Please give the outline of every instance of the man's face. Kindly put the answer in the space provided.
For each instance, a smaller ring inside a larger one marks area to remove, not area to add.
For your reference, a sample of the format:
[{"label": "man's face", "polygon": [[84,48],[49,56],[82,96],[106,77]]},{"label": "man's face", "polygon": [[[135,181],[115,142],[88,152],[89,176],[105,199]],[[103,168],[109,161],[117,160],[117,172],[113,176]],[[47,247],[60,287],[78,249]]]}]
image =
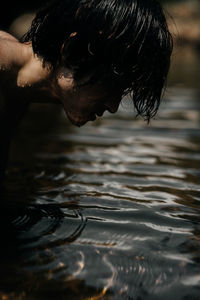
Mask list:
[{"label": "man's face", "polygon": [[118,109],[121,99],[121,95],[117,95],[115,91],[107,90],[100,84],[96,84],[92,86],[87,86],[87,85],[79,87],[74,86],[73,76],[69,76],[69,73],[66,74],[62,68],[57,75],[56,93],[63,105],[65,111],[69,119],[74,125],[81,126],[85,124],[86,122],[95,120],[97,116],[101,117],[106,110],[111,113],[115,113]]}]

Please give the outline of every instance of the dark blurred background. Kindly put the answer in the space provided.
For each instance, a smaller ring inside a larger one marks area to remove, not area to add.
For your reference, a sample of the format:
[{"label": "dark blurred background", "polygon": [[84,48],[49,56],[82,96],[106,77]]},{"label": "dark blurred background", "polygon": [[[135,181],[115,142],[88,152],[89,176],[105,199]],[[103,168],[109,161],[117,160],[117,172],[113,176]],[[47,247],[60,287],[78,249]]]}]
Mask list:
[{"label": "dark blurred background", "polygon": [[13,21],[16,18],[20,15],[26,13],[31,13],[36,10],[47,2],[46,0],[37,0],[31,1],[23,0],[19,0],[17,1],[3,1],[2,6],[0,12],[0,28],[6,30],[8,29],[10,25]]},{"label": "dark blurred background", "polygon": [[[27,13],[31,13],[35,11],[49,1],[45,0],[36,0],[32,1],[20,0],[15,2],[8,1],[4,1],[3,5],[3,9],[1,9],[0,14],[0,28],[6,30],[10,26],[14,19],[23,14]],[[200,5],[199,0],[160,0],[160,1],[175,21],[178,19],[178,25],[181,24],[181,17],[183,22],[184,23],[194,18],[200,17]],[[194,23],[193,26],[194,27]]]}]

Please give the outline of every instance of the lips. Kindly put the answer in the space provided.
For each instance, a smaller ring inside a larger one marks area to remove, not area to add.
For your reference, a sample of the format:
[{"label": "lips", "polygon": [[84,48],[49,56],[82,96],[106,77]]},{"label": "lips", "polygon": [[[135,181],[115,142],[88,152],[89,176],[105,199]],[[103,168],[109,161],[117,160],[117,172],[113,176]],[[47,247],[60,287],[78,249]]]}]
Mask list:
[{"label": "lips", "polygon": [[96,112],[96,115],[100,117],[103,115],[106,110],[105,106],[104,108],[103,106],[102,108],[97,111],[99,112]]},{"label": "lips", "polygon": [[92,121],[96,120],[97,115],[98,117],[102,117],[105,111],[106,110],[101,110],[103,111],[99,111],[91,115],[90,120]]},{"label": "lips", "polygon": [[92,114],[89,119],[89,121],[93,121],[96,120],[96,115],[94,114]]}]

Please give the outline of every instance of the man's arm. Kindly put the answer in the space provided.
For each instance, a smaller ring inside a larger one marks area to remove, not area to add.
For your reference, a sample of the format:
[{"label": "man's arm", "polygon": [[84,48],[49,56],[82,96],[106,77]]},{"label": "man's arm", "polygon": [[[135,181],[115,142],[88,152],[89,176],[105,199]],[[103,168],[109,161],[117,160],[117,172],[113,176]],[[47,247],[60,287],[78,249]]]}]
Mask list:
[{"label": "man's arm", "polygon": [[51,93],[51,85],[49,79],[49,71],[47,68],[43,68],[42,63],[33,53],[32,48],[30,44],[23,44],[11,35],[0,30],[0,100],[0,183],[3,179],[9,151],[10,142],[17,128],[27,109],[30,102],[52,102],[59,103],[58,99]]}]

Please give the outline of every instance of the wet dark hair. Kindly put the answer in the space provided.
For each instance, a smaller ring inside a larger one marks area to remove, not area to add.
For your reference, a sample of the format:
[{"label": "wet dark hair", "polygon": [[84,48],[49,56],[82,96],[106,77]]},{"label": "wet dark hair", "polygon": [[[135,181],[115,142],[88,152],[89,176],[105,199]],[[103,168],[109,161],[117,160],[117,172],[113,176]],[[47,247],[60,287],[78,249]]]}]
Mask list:
[{"label": "wet dark hair", "polygon": [[34,53],[41,57],[44,63],[50,63],[53,69],[60,65],[64,65],[73,71],[75,81],[79,81],[84,76],[89,74],[86,84],[91,85],[98,81],[101,81],[110,86],[121,91],[122,95],[130,93],[135,107],[138,114],[148,120],[156,114],[159,106],[170,65],[170,58],[173,45],[164,14],[160,4],[155,0],[57,0],[51,2],[39,11],[33,21],[30,29],[22,39],[23,43],[31,41]]}]

